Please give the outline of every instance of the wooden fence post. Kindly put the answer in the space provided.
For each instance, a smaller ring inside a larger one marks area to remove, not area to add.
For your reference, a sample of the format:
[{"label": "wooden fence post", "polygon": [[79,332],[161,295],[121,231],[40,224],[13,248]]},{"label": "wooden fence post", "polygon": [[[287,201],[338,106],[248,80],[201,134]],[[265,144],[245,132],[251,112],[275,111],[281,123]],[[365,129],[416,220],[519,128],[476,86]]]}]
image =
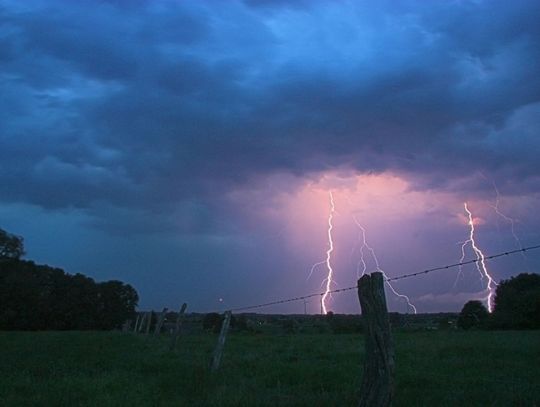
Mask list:
[{"label": "wooden fence post", "polygon": [[224,317],[225,315],[222,325],[220,333],[216,347],[214,351],[211,366],[211,371],[214,372],[218,370],[220,363],[224,346],[225,341],[227,332],[229,327],[231,316],[231,311],[226,311]]},{"label": "wooden fence post", "polygon": [[134,333],[137,333],[138,328],[140,320],[140,313],[137,313],[137,316],[136,321],[134,327]]},{"label": "wooden fence post", "polygon": [[384,275],[379,272],[375,272],[370,275],[366,274],[358,280],[358,294],[362,312],[362,316],[365,328],[365,357],[359,404],[360,407],[386,407],[392,404],[394,393],[394,373],[395,369],[394,350],[388,315],[384,289]]},{"label": "wooden fence post", "polygon": [[139,333],[141,333],[145,324],[147,317],[147,313],[142,313],[142,314],[139,325],[138,330]]},{"label": "wooden fence post", "polygon": [[151,311],[147,312],[147,323],[146,328],[145,335],[148,335],[150,331],[152,320],[153,313],[154,312]]},{"label": "wooden fence post", "polygon": [[186,303],[183,303],[178,314],[174,330],[173,332],[170,346],[170,350],[174,350],[176,347],[179,335],[182,322],[187,305]]},{"label": "wooden fence post", "polygon": [[165,307],[160,314],[155,328],[154,335],[158,335],[161,331],[162,326],[164,322],[168,308]]}]

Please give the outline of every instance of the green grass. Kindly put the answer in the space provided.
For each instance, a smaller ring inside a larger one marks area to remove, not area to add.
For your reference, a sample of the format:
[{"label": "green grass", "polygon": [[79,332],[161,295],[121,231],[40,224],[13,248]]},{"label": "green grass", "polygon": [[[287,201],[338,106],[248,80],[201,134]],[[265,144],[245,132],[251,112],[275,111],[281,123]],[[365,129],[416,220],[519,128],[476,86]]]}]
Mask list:
[{"label": "green grass", "polygon": [[[341,406],[356,405],[363,361],[363,340],[361,335],[250,335],[232,334],[228,337],[220,371],[214,375],[209,372],[208,363],[217,337],[210,335],[193,335],[181,337],[177,352],[168,352],[168,336],[157,338],[118,333],[70,332],[4,333],[0,334],[0,406],[311,406]],[[396,334],[396,406],[540,406],[540,331],[523,332],[429,332]]]}]

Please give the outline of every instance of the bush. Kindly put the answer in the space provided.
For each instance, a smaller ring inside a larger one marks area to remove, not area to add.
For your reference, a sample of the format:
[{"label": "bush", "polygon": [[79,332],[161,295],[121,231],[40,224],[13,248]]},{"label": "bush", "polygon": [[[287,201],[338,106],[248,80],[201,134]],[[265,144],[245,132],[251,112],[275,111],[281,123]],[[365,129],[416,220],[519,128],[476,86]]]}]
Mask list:
[{"label": "bush", "polygon": [[467,302],[460,313],[458,319],[457,324],[459,328],[467,330],[473,328],[484,328],[488,320],[489,316],[488,310],[486,308],[481,302],[476,300],[472,300]]},{"label": "bush", "polygon": [[489,313],[485,306],[480,301],[474,300],[466,303],[460,313],[458,319],[457,323],[458,327],[462,329],[481,328],[485,328],[487,322],[489,318]]}]

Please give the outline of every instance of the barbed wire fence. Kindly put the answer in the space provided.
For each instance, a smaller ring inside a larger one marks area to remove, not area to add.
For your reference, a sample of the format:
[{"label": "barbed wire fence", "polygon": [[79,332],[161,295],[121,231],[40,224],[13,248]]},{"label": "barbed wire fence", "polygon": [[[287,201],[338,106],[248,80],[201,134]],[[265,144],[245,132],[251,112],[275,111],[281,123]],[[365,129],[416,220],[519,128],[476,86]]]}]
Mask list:
[{"label": "barbed wire fence", "polygon": [[[478,257],[474,259],[431,268],[413,273],[409,273],[389,278],[381,272],[363,275],[354,286],[330,290],[325,294],[333,294],[357,290],[362,310],[366,332],[364,370],[362,377],[359,406],[390,405],[394,394],[394,351],[387,307],[384,298],[384,283],[420,276],[424,276],[437,271],[441,271],[511,255],[539,249],[540,244],[514,250],[506,251],[491,255]],[[245,311],[281,304],[305,300],[311,298],[321,296],[321,301],[324,294],[320,292],[279,300],[229,309],[225,315],[230,317],[232,312]],[[225,339],[220,337],[218,344]],[[222,329],[222,336],[226,332]]]},{"label": "barbed wire fence", "polygon": [[[471,264],[475,264],[482,261],[482,257],[469,260],[432,268],[412,273],[405,274],[398,276],[385,279],[385,282],[391,282],[428,274],[433,272],[446,270]],[[326,292],[318,292],[300,296],[277,300],[269,302],[252,305],[243,306],[235,308],[228,309],[228,311],[234,312],[251,310],[287,303],[301,301],[315,297],[322,297]],[[499,253],[483,257],[483,260],[487,261],[502,257],[509,256],[519,253],[540,249],[540,244],[502,252]],[[334,294],[358,289],[357,285],[328,291],[328,294]]]},{"label": "barbed wire fence", "polygon": [[[232,308],[228,308],[222,311],[229,311],[234,312],[245,311],[293,302],[301,301],[316,297],[322,297],[326,292],[317,292],[304,295],[293,297],[262,303]],[[394,277],[386,278],[384,282],[391,282],[428,274],[433,272],[447,270],[452,268],[459,267],[480,262],[482,258],[476,258],[470,260],[439,266],[416,272],[401,275]],[[540,249],[540,244],[530,246],[482,257],[486,261],[502,257],[509,256],[519,253],[523,253],[534,250]],[[358,288],[356,284],[355,285],[343,288],[336,289],[328,291],[328,294],[335,294],[355,290]]]},{"label": "barbed wire fence", "polygon": [[[491,255],[441,266],[435,267],[412,273],[405,274],[388,278],[381,273],[363,275],[354,286],[330,290],[325,294],[334,294],[346,292],[354,290],[359,290],[359,297],[361,303],[365,299],[364,295],[360,296],[360,287],[365,292],[378,291],[378,294],[370,296],[374,298],[384,297],[384,283],[425,275],[435,272],[491,260],[502,257],[530,251],[540,249],[540,244],[524,247],[514,250],[506,251]],[[227,309],[225,312],[217,344],[213,354],[211,368],[213,372],[218,370],[230,320],[233,312],[253,310],[280,304],[301,301],[315,297],[322,297],[326,292],[318,292],[309,294],[262,303]],[[143,324],[147,318],[147,332],[151,322],[151,315],[138,314],[134,332],[141,332]],[[177,318],[176,328],[172,336],[174,341],[170,348],[174,350],[180,331],[179,321],[182,315],[185,310],[186,304],[183,304],[182,309]],[[156,327],[155,334],[157,335],[160,331],[168,310],[164,308],[159,317],[159,321]],[[379,361],[372,359],[367,350],[368,357],[365,366],[376,366],[379,372]],[[369,282],[364,280],[376,275],[378,274],[378,287],[371,286]],[[371,320],[378,320],[383,321],[386,325],[387,336],[390,337],[390,328],[387,318],[375,318],[371,317]],[[384,303],[379,313],[387,314],[386,304]],[[141,315],[143,316],[142,320],[138,320]],[[384,327],[375,327],[379,329],[385,328]],[[388,354],[392,354],[387,348]],[[368,383],[367,387],[373,386]],[[386,373],[393,374],[391,371]],[[366,340],[366,344],[370,341]]]}]

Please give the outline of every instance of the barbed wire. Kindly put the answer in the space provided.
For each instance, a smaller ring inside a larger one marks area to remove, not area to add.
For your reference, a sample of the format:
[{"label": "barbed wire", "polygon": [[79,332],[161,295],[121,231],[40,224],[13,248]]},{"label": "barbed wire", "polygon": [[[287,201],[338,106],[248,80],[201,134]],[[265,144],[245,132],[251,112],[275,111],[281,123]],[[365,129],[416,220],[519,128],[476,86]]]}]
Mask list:
[{"label": "barbed wire", "polygon": [[[416,276],[428,274],[432,272],[439,271],[461,266],[478,263],[483,259],[479,258],[470,260],[436,267],[413,273],[406,274],[395,277],[385,279],[386,282],[396,281]],[[232,312],[249,310],[271,306],[286,303],[299,301],[319,296],[321,297],[326,293],[322,292],[323,293],[314,293],[301,296],[253,305],[230,309]],[[518,253],[523,253],[527,251],[538,249],[540,248],[540,244],[538,245],[530,246],[514,250],[503,252],[488,256],[484,256],[483,260],[489,260]],[[333,294],[357,289],[357,285],[333,290],[328,292],[328,294]]]},{"label": "barbed wire", "polygon": [[[321,296],[321,297],[326,293],[314,293],[302,296],[270,302],[262,304],[230,309],[230,311],[238,311],[259,308],[285,303],[298,301],[314,297]],[[352,286],[354,287],[350,287],[339,289],[329,291],[329,294],[352,290],[357,288],[357,286]]]},{"label": "barbed wire", "polygon": [[[483,259],[481,258],[477,258],[471,260],[452,264],[444,266],[441,266],[414,273],[407,274],[387,279],[386,281],[394,281],[419,275],[423,274],[427,274],[434,271],[446,270],[447,269],[465,265],[477,263]],[[493,255],[488,256],[484,256],[483,260],[490,260],[496,258],[524,252],[540,248],[540,245],[536,245],[509,251],[503,252]]]}]

